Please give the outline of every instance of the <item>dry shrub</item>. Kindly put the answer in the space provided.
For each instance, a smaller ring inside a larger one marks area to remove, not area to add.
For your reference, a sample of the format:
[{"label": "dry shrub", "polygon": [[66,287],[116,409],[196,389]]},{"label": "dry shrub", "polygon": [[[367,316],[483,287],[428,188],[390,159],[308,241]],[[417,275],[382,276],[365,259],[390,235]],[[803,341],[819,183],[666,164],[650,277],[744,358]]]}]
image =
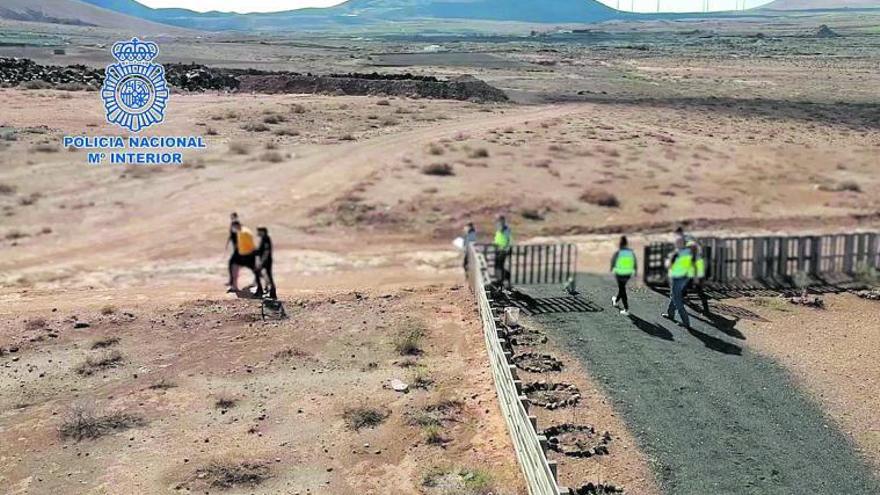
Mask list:
[{"label": "dry shrub", "polygon": [[530,208],[524,208],[520,213],[522,217],[528,220],[539,221],[544,221],[544,216],[538,209]]},{"label": "dry shrub", "polygon": [[31,90],[40,90],[47,89],[51,88],[51,84],[45,81],[41,80],[33,80],[31,81],[27,81],[20,83],[20,87],[24,89]]},{"label": "dry shrub", "polygon": [[255,487],[272,477],[268,464],[261,462],[225,462],[217,461],[195,471],[193,478],[214,488],[221,489],[230,489],[238,487]]},{"label": "dry shrub", "polygon": [[59,147],[57,145],[50,143],[40,143],[35,145],[31,148],[33,152],[51,153],[55,153],[59,151]]},{"label": "dry shrub", "polygon": [[100,370],[118,367],[123,363],[123,357],[120,352],[113,350],[96,357],[89,356],[86,361],[77,366],[75,370],[78,374],[87,376],[91,375]]},{"label": "dry shrub", "polygon": [[242,126],[242,129],[249,132],[266,132],[271,130],[266,124],[259,122],[255,123],[247,123]]},{"label": "dry shrub", "polygon": [[107,337],[94,341],[90,348],[94,350],[98,349],[102,349],[114,346],[120,342],[120,339],[117,337]]},{"label": "dry shrub", "polygon": [[28,331],[33,331],[43,329],[47,327],[48,325],[47,321],[43,318],[37,318],[26,321],[25,328]]},{"label": "dry shrub", "polygon": [[278,163],[283,162],[284,158],[282,154],[276,151],[268,151],[260,155],[260,160],[263,161],[273,163]]},{"label": "dry shrub", "polygon": [[8,184],[2,183],[0,183],[0,195],[10,195],[15,193],[17,189],[16,186]]},{"label": "dry shrub", "polygon": [[101,314],[107,316],[114,314],[116,312],[116,308],[112,305],[107,305],[103,306],[100,311]]},{"label": "dry shrub", "polygon": [[434,425],[423,427],[423,431],[425,438],[425,443],[432,445],[442,445],[446,440],[443,435],[443,431],[441,427]]},{"label": "dry shrub", "polygon": [[438,156],[442,155],[445,153],[445,149],[441,146],[435,143],[431,143],[428,147],[427,149],[427,153],[431,155]]},{"label": "dry shrub", "polygon": [[423,166],[421,170],[423,174],[427,175],[436,176],[451,176],[455,175],[454,170],[452,166],[446,163],[434,163]]},{"label": "dry shrub", "polygon": [[297,136],[301,133],[299,131],[294,129],[288,128],[280,128],[273,131],[273,133],[277,136]]},{"label": "dry shrub", "polygon": [[484,471],[469,469],[435,469],[425,475],[422,482],[423,489],[430,495],[488,495],[496,491],[490,475]]},{"label": "dry shrub", "polygon": [[595,205],[605,207],[615,208],[620,206],[620,202],[616,196],[604,190],[590,187],[583,191],[580,196],[579,199],[584,202]]},{"label": "dry shrub", "polygon": [[226,396],[220,396],[215,402],[215,408],[223,410],[227,410],[235,407],[238,402],[238,400],[232,397]]},{"label": "dry shrub", "polygon": [[485,158],[489,157],[489,153],[487,149],[482,147],[480,148],[476,148],[472,150],[468,153],[469,158],[475,159],[478,158]]},{"label": "dry shrub", "polygon": [[74,406],[65,418],[58,431],[63,439],[74,439],[78,441],[86,439],[96,439],[116,431],[122,431],[132,428],[145,425],[146,421],[142,416],[120,412],[112,412],[105,414],[98,413],[90,406],[80,404]]},{"label": "dry shrub", "polygon": [[263,119],[263,123],[268,124],[274,125],[282,123],[286,121],[286,120],[283,116],[275,114],[268,114]]},{"label": "dry shrub", "polygon": [[396,352],[402,356],[414,356],[422,353],[421,345],[426,333],[426,329],[422,323],[413,321],[408,321],[403,323],[397,331],[394,341],[394,347]]},{"label": "dry shrub", "polygon": [[178,386],[176,384],[164,378],[158,382],[154,384],[149,386],[148,389],[153,390],[167,390]]},{"label": "dry shrub", "polygon": [[352,430],[357,431],[363,428],[373,428],[384,422],[388,415],[383,411],[377,408],[362,405],[357,407],[346,409],[343,413],[343,417],[348,427]]},{"label": "dry shrub", "polygon": [[385,99],[381,99],[383,100],[378,100],[376,103],[376,105],[383,106],[390,106],[390,104],[389,100]]},{"label": "dry shrub", "polygon": [[248,144],[244,142],[231,142],[229,145],[229,151],[234,154],[239,155],[246,155],[250,152],[250,148]]}]

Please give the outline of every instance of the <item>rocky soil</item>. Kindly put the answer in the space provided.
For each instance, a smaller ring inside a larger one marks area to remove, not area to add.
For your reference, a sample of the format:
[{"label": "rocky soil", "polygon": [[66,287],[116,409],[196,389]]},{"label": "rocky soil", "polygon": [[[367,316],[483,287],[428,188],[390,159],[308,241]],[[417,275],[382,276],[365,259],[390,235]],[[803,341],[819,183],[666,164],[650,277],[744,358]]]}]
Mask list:
[{"label": "rocky soil", "polygon": [[[195,64],[165,64],[168,83],[174,88],[187,91],[201,91],[216,90],[233,92],[348,95],[376,95],[488,102],[508,101],[504,92],[471,76],[461,76],[448,80],[405,74],[384,75],[376,73],[368,74],[356,73],[321,75],[212,68]],[[58,66],[38,64],[31,59],[11,58],[0,58],[0,86],[24,86],[31,89],[42,89],[47,88],[97,90],[103,82],[104,71],[82,65]]]}]

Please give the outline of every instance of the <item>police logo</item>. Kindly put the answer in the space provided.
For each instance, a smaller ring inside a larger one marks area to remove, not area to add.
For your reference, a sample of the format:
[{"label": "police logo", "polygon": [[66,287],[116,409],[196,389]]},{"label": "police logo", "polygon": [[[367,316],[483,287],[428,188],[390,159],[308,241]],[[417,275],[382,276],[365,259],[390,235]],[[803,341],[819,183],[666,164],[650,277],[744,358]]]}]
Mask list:
[{"label": "police logo", "polygon": [[134,132],[138,132],[154,124],[163,123],[169,92],[163,66],[152,62],[159,52],[158,46],[152,42],[144,42],[132,37],[131,41],[114,43],[111,53],[118,62],[107,66],[101,93],[108,123],[115,124]]}]

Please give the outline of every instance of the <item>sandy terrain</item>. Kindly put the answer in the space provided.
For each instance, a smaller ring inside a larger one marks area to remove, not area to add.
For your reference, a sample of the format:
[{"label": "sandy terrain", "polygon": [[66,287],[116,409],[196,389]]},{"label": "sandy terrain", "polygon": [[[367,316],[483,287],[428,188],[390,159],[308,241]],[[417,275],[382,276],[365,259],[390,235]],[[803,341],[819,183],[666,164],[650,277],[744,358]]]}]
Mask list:
[{"label": "sandy terrain", "polygon": [[[515,103],[497,105],[395,98],[286,95],[174,94],[165,125],[147,135],[205,135],[209,149],[186,152],[182,167],[98,167],[86,165],[85,152],[61,149],[62,135],[118,135],[105,122],[97,93],[0,88],[0,283],[0,460],[0,481],[14,487],[12,493],[111,493],[113,485],[144,493],[203,489],[212,478],[211,462],[233,459],[267,480],[251,493],[372,493],[393,485],[401,493],[418,493],[431,469],[472,468],[489,474],[500,494],[523,491],[496,403],[473,308],[461,281],[460,256],[448,243],[472,219],[486,240],[493,216],[505,212],[512,220],[516,242],[563,239],[579,244],[581,269],[604,272],[618,233],[633,233],[637,247],[682,221],[706,231],[826,231],[880,226],[877,40],[863,18],[834,26],[848,37],[823,41],[805,37],[820,20],[806,17],[772,26],[757,21],[605,25],[616,37],[566,41],[565,34],[484,44],[468,39],[441,42],[450,51],[431,58],[418,54],[430,40],[278,40],[258,45],[249,39],[164,39],[163,60],[319,72],[380,71],[451,76],[470,72],[509,92]],[[824,313],[753,308],[771,321],[753,324],[747,344],[786,363],[871,457],[879,457],[870,385],[877,380],[869,353],[852,354],[869,343],[871,304],[833,296]],[[658,493],[649,462],[594,380],[573,362],[564,377],[583,391],[582,409],[538,413],[542,422],[575,420],[614,432],[613,455],[559,464],[563,483],[611,482],[636,494]],[[254,322],[255,305],[224,294],[227,224],[230,211],[238,211],[247,226],[267,225],[274,237],[277,281],[293,319],[278,324]],[[66,26],[67,56],[55,56],[47,46],[0,47],[0,56],[30,56],[44,63],[108,63],[104,44],[117,33]],[[95,441],[61,440],[57,429],[78,403],[141,416],[144,423]],[[407,314],[426,323],[429,330],[418,367],[393,352],[392,341]],[[455,420],[441,419],[439,432],[411,424],[412,413],[442,401],[455,401]],[[346,430],[344,409],[363,404],[379,408],[388,418],[375,429]],[[412,381],[421,368],[435,384],[402,396],[385,388],[393,377]],[[115,350],[122,354],[115,367],[82,376],[76,366]],[[45,27],[2,22],[0,28],[33,36],[62,36]],[[832,328],[847,328],[833,346],[823,345]],[[120,338],[105,350],[89,348],[109,336]],[[796,330],[804,352],[788,351]],[[233,407],[216,408],[217,400],[232,397]],[[643,50],[648,35],[658,40]]]},{"label": "sandy terrain", "polygon": [[[394,486],[395,493],[420,493],[423,478],[434,470],[469,469],[489,474],[497,493],[519,494],[519,471],[494,396],[479,329],[465,288],[435,286],[418,290],[324,294],[306,299],[286,300],[291,319],[280,322],[259,322],[259,305],[248,301],[200,300],[180,305],[145,303],[115,307],[59,301],[56,309],[4,317],[0,382],[2,483],[9,493],[159,493],[220,488],[215,474],[203,472],[212,463],[235,466],[245,463],[265,466],[266,481],[240,486],[232,492],[297,493],[379,494]],[[59,430],[74,408],[85,403],[100,413],[122,412],[139,416],[144,424],[97,440],[60,439]],[[415,325],[425,329],[421,356],[401,357],[394,349],[398,333]],[[386,417],[379,426],[353,431],[346,425],[345,410],[357,407],[374,407]],[[451,404],[438,419],[439,442],[427,444],[425,428],[413,422],[434,404]],[[119,352],[119,361],[105,368],[83,369],[81,362]],[[393,377],[421,386],[404,395],[389,389]],[[74,322],[88,322],[88,327],[76,328]]]},{"label": "sandy terrain", "polygon": [[880,370],[876,357],[878,352],[876,316],[879,307],[877,302],[860,299],[852,295],[828,295],[823,297],[827,308],[823,310],[798,307],[774,300],[762,299],[736,302],[761,317],[743,321],[743,328],[750,330],[748,344],[752,348],[777,359],[790,368],[797,381],[803,384],[826,409],[828,414],[854,441],[863,455],[880,466],[880,397],[877,392],[880,381]]}]

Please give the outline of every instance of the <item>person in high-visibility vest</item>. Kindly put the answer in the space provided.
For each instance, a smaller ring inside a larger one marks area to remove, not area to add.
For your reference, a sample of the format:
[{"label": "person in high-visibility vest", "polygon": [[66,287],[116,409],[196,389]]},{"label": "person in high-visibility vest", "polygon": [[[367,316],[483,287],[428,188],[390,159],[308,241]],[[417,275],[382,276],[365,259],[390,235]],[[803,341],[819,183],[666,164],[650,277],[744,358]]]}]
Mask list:
[{"label": "person in high-visibility vest", "polygon": [[694,265],[691,273],[692,279],[685,292],[689,290],[694,289],[699,297],[702,307],[703,313],[708,315],[710,312],[707,296],[704,289],[704,282],[706,275],[706,262],[701,245],[696,240],[692,240],[688,244],[692,251],[694,258]]},{"label": "person in high-visibility vest", "polygon": [[493,243],[495,248],[495,262],[494,264],[496,280],[500,283],[502,287],[506,285],[510,288],[510,272],[506,267],[506,260],[511,251],[512,242],[513,242],[511,229],[507,223],[505,216],[501,215],[497,218],[496,230]]},{"label": "person in high-visibility vest", "polygon": [[667,261],[668,271],[668,277],[671,287],[670,302],[666,311],[662,316],[675,322],[675,311],[677,310],[681,318],[682,325],[686,328],[691,328],[688,314],[684,302],[684,297],[687,286],[693,276],[694,262],[694,258],[692,249],[686,246],[683,239],[677,238],[675,242],[675,251],[672,253]]},{"label": "person in high-visibility vest", "polygon": [[618,285],[618,294],[612,297],[612,305],[620,310],[620,314],[625,315],[629,315],[628,296],[627,298],[626,286],[631,277],[635,276],[637,272],[637,261],[636,256],[633,250],[629,248],[628,241],[626,236],[621,236],[619,243],[619,249],[616,251],[611,260],[611,270],[614,274]]}]

